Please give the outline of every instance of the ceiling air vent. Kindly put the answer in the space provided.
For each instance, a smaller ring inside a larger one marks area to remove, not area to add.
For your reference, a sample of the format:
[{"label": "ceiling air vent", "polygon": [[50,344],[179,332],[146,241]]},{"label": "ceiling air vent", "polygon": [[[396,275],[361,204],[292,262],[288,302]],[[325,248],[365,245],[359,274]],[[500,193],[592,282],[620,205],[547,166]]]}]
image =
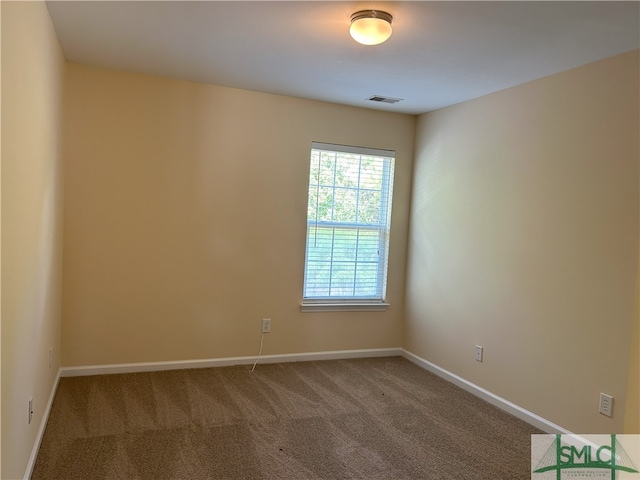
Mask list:
[{"label": "ceiling air vent", "polygon": [[367,100],[382,103],[394,104],[399,102],[404,99],[388,97],[378,95],[374,95],[366,99]]}]

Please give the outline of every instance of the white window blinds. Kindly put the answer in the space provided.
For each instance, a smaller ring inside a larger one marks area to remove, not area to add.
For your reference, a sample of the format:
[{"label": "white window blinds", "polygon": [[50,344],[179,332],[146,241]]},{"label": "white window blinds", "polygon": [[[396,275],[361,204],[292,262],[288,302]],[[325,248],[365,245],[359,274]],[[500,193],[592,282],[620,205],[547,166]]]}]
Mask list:
[{"label": "white window blinds", "polygon": [[319,143],[313,142],[311,152],[308,202],[306,255],[303,297],[305,301],[381,301],[385,298],[395,152],[391,151]]}]

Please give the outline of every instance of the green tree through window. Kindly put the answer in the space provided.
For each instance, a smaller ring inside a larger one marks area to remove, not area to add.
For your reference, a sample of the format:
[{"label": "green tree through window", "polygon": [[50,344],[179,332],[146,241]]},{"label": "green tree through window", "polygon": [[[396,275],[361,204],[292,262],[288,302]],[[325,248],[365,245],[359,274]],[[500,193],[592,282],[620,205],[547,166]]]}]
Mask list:
[{"label": "green tree through window", "polygon": [[311,151],[307,222],[307,238],[304,289],[304,300],[383,301],[385,296],[394,163],[395,153],[391,151],[323,144],[313,142]]}]

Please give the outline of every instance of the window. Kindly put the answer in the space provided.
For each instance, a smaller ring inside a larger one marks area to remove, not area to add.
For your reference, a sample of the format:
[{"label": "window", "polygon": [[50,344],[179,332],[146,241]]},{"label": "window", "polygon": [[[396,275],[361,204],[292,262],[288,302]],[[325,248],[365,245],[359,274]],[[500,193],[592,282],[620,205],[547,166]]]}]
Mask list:
[{"label": "window", "polygon": [[303,307],[324,306],[331,304],[338,307],[382,305],[385,298],[395,152],[391,151],[317,143],[313,142],[311,152],[307,220],[306,254],[303,296]]}]

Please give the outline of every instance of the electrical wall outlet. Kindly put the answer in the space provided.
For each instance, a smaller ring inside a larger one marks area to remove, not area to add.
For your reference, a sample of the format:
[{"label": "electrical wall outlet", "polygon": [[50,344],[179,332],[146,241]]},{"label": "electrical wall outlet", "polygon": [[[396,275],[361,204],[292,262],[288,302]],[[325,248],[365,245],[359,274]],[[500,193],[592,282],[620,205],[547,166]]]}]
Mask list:
[{"label": "electrical wall outlet", "polygon": [[31,397],[28,402],[28,424],[31,424],[33,415],[33,397]]},{"label": "electrical wall outlet", "polygon": [[483,347],[479,345],[476,345],[475,348],[475,360],[479,362],[482,362],[483,356]]},{"label": "electrical wall outlet", "polygon": [[261,332],[264,333],[270,333],[271,331],[271,319],[267,318],[263,318],[265,319],[262,319],[262,327]]},{"label": "electrical wall outlet", "polygon": [[612,417],[613,405],[613,397],[604,393],[600,393],[599,412],[600,413],[607,416]]}]

